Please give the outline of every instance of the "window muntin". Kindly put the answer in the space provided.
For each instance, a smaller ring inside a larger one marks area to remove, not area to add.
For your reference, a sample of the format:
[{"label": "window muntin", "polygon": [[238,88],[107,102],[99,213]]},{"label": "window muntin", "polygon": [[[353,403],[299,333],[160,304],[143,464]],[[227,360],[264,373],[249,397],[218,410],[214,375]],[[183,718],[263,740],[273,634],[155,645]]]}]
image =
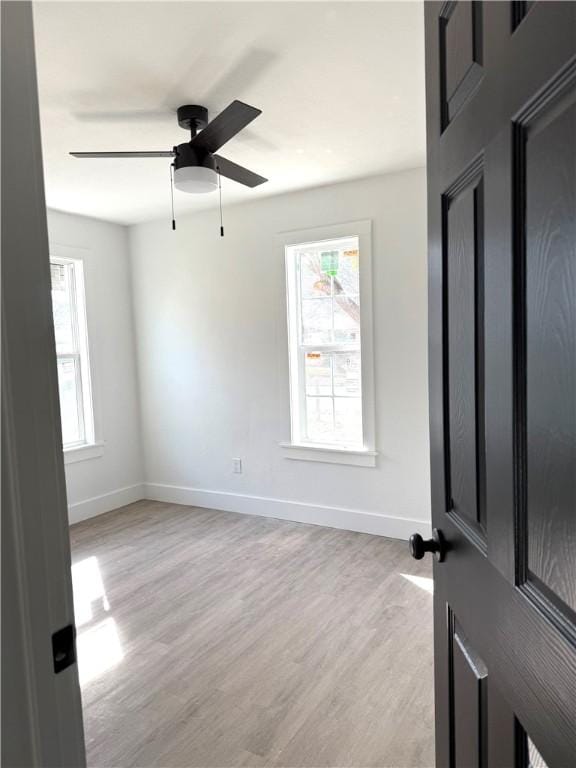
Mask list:
[{"label": "window muntin", "polygon": [[358,236],[286,246],[290,334],[292,439],[296,444],[355,449],[363,449],[361,332],[360,311],[360,246]]},{"label": "window muntin", "polygon": [[90,387],[90,381],[82,263],[80,260],[50,258],[52,293],[52,301],[56,348],[63,445],[64,449],[76,448],[94,443],[94,427]]}]

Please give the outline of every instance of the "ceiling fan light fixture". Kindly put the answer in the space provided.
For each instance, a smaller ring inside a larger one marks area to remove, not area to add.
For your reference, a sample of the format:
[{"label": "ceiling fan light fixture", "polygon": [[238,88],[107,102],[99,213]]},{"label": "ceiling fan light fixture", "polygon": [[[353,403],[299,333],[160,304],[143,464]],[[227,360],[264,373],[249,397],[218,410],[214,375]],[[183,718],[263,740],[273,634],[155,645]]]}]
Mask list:
[{"label": "ceiling fan light fixture", "polygon": [[174,183],[176,188],[183,192],[195,194],[203,194],[212,192],[216,190],[218,186],[218,179],[216,171],[211,168],[203,166],[183,166],[185,167],[175,168],[174,175]]}]

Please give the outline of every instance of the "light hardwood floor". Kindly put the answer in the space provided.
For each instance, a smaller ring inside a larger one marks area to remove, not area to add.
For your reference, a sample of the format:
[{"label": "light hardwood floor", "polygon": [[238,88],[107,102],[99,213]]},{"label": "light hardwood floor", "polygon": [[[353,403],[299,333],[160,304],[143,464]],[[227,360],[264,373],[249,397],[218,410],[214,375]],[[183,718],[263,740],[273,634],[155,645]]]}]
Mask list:
[{"label": "light hardwood floor", "polygon": [[432,600],[430,563],[411,560],[406,543],[374,536],[258,517],[144,501],[76,525],[71,530],[80,669],[89,767],[104,768],[202,766],[363,767],[433,766]]}]

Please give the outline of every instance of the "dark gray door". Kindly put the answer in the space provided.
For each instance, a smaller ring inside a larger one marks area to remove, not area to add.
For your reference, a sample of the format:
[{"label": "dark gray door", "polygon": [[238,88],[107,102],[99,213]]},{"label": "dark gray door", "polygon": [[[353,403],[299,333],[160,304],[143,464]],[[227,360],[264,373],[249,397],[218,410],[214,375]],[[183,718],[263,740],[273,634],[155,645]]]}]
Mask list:
[{"label": "dark gray door", "polygon": [[442,532],[447,548],[444,562],[435,562],[435,628],[437,765],[455,768],[546,765],[550,768],[576,767],[576,2],[450,2],[426,4],[428,158],[431,442],[433,525]]}]

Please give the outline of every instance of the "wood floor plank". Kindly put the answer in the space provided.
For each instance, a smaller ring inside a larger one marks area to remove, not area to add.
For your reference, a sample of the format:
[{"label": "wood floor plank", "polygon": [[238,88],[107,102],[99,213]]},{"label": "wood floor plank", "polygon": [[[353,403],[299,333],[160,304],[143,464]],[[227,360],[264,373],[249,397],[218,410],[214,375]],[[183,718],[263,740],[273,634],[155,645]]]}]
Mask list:
[{"label": "wood floor plank", "polygon": [[79,658],[88,758],[90,768],[234,768],[243,766],[281,768],[433,767],[432,600],[430,563],[411,560],[405,543],[375,536],[259,517],[143,501],[71,527]]}]

